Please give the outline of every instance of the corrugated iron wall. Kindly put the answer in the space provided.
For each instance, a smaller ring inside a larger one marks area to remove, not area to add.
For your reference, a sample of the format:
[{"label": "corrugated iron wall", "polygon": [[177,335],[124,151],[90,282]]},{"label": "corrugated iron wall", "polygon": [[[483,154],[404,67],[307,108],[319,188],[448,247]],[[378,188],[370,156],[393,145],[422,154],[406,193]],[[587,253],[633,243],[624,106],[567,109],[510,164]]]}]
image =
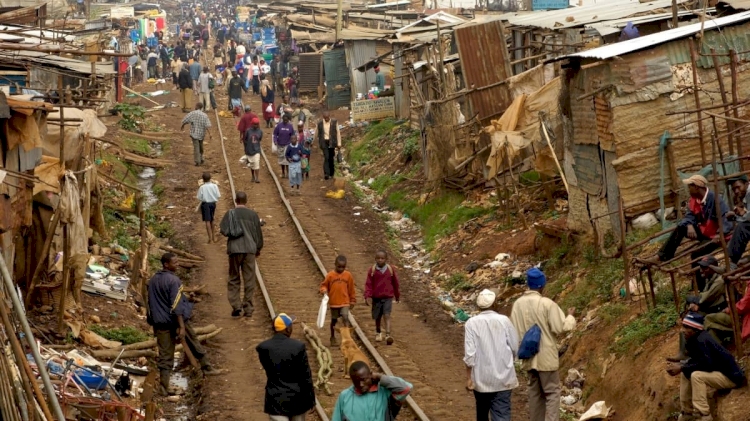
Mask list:
[{"label": "corrugated iron wall", "polygon": [[360,66],[373,59],[377,58],[376,47],[375,41],[369,40],[346,41],[346,53],[347,63],[350,70],[351,88],[351,100],[355,99],[356,94],[360,93],[364,94],[368,92],[375,80],[375,74],[372,69],[362,72],[356,70],[356,66]]},{"label": "corrugated iron wall", "polygon": [[349,71],[345,61],[346,54],[344,49],[338,49],[330,50],[323,53],[323,60],[325,76],[327,101],[327,108],[334,109],[344,106],[349,106],[351,99],[351,91]]},{"label": "corrugated iron wall", "polygon": [[319,85],[322,85],[322,62],[323,58],[321,53],[301,53],[299,56],[299,70],[300,77],[299,92],[316,92]]},{"label": "corrugated iron wall", "polygon": [[[456,39],[461,60],[465,86],[470,89],[486,87],[503,81],[512,75],[509,62],[503,24],[499,20],[482,24],[456,29],[454,33]],[[494,116],[499,116],[507,107],[511,100],[507,84],[502,84],[489,88],[478,90],[468,95],[473,113],[477,113],[481,121]]]}]

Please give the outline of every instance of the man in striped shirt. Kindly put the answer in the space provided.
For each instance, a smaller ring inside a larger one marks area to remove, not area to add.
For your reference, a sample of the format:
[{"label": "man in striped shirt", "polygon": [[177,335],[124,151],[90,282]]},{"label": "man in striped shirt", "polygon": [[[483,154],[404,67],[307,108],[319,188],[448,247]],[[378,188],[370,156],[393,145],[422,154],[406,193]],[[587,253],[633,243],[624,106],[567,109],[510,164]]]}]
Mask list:
[{"label": "man in striped shirt", "polygon": [[467,369],[467,388],[473,391],[475,396],[477,421],[511,421],[511,391],[518,386],[514,365],[514,356],[518,353],[519,337],[509,318],[496,312],[493,308],[495,303],[496,294],[486,288],[478,294],[477,303],[481,313],[469,319],[465,325],[465,354],[464,359]]},{"label": "man in striped shirt", "polygon": [[198,166],[204,162],[203,155],[203,141],[207,132],[211,139],[211,134],[208,130],[212,125],[207,115],[203,111],[203,104],[199,102],[195,105],[195,110],[187,114],[182,121],[181,130],[183,129],[185,125],[190,124],[190,136],[192,140],[194,149],[194,157],[195,165]]}]

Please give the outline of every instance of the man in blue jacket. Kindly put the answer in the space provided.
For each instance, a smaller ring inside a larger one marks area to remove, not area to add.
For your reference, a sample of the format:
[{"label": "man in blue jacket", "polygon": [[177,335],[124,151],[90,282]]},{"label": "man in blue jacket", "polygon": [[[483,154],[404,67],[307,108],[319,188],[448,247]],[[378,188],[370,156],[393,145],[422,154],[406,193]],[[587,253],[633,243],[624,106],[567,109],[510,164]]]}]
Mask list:
[{"label": "man in blue jacket", "polygon": [[174,355],[176,343],[185,341],[191,352],[200,363],[204,375],[210,375],[221,374],[220,370],[213,369],[208,361],[206,350],[200,343],[195,332],[188,322],[192,312],[192,305],[183,294],[181,281],[175,274],[177,262],[175,254],[165,253],[161,258],[163,269],[155,274],[150,280],[148,286],[148,306],[147,321],[153,327],[158,349],[157,366],[160,371],[160,393],[166,396],[168,388],[171,372],[174,365]]},{"label": "man in blue jacket", "polygon": [[745,374],[731,354],[708,332],[704,330],[704,317],[697,313],[690,311],[682,321],[682,330],[686,339],[686,348],[689,359],[681,363],[672,363],[668,364],[667,372],[673,376],[680,375],[680,394],[681,414],[677,421],[693,420],[698,421],[713,421],[708,402],[708,388],[716,390],[723,390],[732,389],[744,386],[746,382]]}]

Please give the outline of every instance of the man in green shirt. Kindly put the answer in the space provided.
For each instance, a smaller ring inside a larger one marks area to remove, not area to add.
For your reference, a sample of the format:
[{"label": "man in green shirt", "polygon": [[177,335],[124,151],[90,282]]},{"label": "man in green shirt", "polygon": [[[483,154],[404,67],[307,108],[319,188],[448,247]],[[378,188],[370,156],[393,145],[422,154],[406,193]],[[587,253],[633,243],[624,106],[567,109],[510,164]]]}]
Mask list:
[{"label": "man in green shirt", "polygon": [[374,68],[375,76],[375,80],[374,84],[377,88],[379,92],[383,92],[385,89],[385,77],[383,73],[381,73],[379,65]]},{"label": "man in green shirt", "polygon": [[350,365],[349,372],[353,385],[342,392],[338,398],[332,416],[331,421],[393,421],[400,410],[401,404],[412,391],[413,385],[400,378],[371,372],[369,366],[360,360]]}]

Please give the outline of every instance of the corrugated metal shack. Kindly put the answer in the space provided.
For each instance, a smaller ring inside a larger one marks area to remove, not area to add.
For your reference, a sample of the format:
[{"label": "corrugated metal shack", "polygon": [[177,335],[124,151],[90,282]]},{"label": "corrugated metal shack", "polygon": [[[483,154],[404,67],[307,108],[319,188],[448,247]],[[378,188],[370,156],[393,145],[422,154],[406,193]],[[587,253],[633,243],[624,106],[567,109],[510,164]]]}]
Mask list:
[{"label": "corrugated metal shack", "polygon": [[[663,166],[670,164],[679,171],[697,170],[709,160],[711,151],[702,150],[698,125],[684,116],[676,113],[697,109],[691,58],[691,41],[696,46],[699,105],[704,108],[722,102],[721,91],[711,55],[712,48],[718,54],[727,54],[730,49],[741,53],[737,80],[738,98],[750,98],[750,73],[747,34],[750,29],[750,12],[744,12],[662,32],[562,57],[565,69],[561,100],[565,122],[565,173],[570,185],[568,225],[571,229],[590,232],[595,225],[600,234],[612,230],[619,235],[618,203],[621,197],[627,218],[658,209],[660,186],[664,188],[667,207],[678,201],[682,186],[670,180],[669,171],[662,172]],[[668,130],[674,140],[672,155],[660,150],[660,137]],[[749,110],[743,106],[738,108],[739,116],[745,116]],[[719,61],[725,74],[728,61],[726,57]],[[719,131],[727,130],[723,120],[716,125]],[[725,145],[724,151],[732,150]]]},{"label": "corrugated metal shack", "polygon": [[[671,10],[672,0],[660,0],[645,2],[625,0],[616,1],[558,10],[510,13],[484,19],[501,19],[506,21],[509,38],[508,49],[511,54],[511,63],[514,74],[519,74],[536,66],[548,59],[619,41],[621,31],[629,21],[637,28],[641,36],[659,32],[671,28],[672,15]],[[676,0],[680,10],[678,18],[683,23],[695,18],[702,9],[696,11],[684,10],[687,0]]]}]

